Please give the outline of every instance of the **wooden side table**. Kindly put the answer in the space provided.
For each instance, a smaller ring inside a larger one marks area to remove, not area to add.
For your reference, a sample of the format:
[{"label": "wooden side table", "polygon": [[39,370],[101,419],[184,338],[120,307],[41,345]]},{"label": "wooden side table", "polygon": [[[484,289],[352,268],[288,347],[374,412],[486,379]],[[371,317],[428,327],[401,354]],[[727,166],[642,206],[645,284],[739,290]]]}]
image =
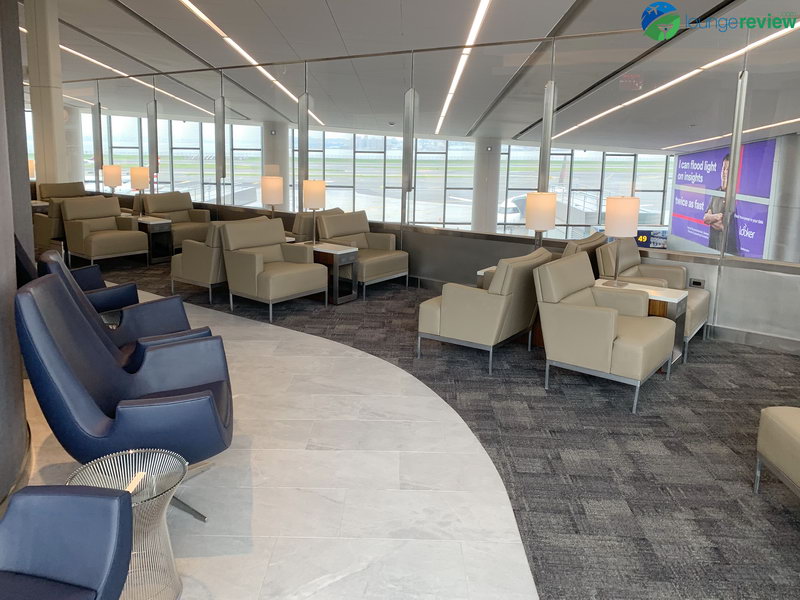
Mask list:
[{"label": "wooden side table", "polygon": [[[332,290],[328,300],[336,305],[342,304],[356,299],[358,294],[356,265],[358,254],[358,249],[354,247],[328,243],[318,243],[313,245],[314,255],[314,262],[327,266],[332,280]],[[351,292],[340,296],[339,283],[340,267],[351,264],[352,275]]]},{"label": "wooden side table", "polygon": [[170,261],[173,254],[171,223],[170,219],[164,219],[155,217],[146,216],[138,218],[138,230],[146,233],[148,237],[148,254],[150,263],[161,263]]}]

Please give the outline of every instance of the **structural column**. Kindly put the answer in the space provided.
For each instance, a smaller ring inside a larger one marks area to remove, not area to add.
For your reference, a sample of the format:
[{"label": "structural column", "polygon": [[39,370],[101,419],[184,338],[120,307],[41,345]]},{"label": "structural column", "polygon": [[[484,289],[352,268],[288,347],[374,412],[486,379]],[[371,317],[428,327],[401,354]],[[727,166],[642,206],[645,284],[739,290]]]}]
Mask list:
[{"label": "structural column", "polygon": [[63,182],[68,180],[67,156],[62,91],[62,79],[59,40],[58,5],[57,0],[26,0],[25,5],[30,92],[37,177],[38,182]]},{"label": "structural column", "polygon": [[66,155],[66,179],[69,181],[84,181],[83,166],[83,142],[81,126],[81,112],[78,108],[65,106],[64,109],[65,133]]},{"label": "structural column", "polygon": [[500,168],[501,140],[497,139],[482,138],[475,141],[475,149],[473,179],[472,231],[484,233],[495,233],[497,225],[498,195],[500,180]]},{"label": "structural column", "polygon": [[283,178],[283,186],[284,210],[288,210],[291,204],[289,191],[292,174],[289,143],[289,127],[287,122],[264,122],[262,129],[262,159],[264,164],[278,165],[279,173]]}]

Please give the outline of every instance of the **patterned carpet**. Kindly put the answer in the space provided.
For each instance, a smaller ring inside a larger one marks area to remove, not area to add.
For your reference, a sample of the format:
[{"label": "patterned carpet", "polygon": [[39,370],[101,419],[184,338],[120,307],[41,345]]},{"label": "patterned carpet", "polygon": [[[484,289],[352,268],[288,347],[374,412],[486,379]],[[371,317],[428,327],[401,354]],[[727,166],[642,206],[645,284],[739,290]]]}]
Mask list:
[{"label": "patterned carpet", "polygon": [[[331,339],[363,350],[400,366],[430,386],[462,416],[492,457],[508,489],[541,598],[550,599],[800,599],[800,501],[772,476],[766,475],[758,497],[751,490],[759,409],[772,405],[800,405],[800,357],[710,340],[691,342],[691,363],[677,366],[669,383],[659,374],[642,387],[638,416],[630,413],[633,388],[557,369],[551,373],[551,390],[543,390],[543,350],[528,353],[523,339],[496,351],[493,376],[488,376],[486,352],[423,340],[423,358],[415,359],[417,305],[432,293],[389,281],[369,288],[368,299],[325,309],[319,299],[300,299],[275,306],[275,324]],[[143,290],[169,295],[168,266],[146,268],[121,260],[103,266],[110,282],[136,281]],[[268,321],[266,305],[237,298],[236,315]],[[177,283],[176,290],[187,301],[208,307],[207,290]],[[214,309],[227,311],[227,291],[217,290]]]}]

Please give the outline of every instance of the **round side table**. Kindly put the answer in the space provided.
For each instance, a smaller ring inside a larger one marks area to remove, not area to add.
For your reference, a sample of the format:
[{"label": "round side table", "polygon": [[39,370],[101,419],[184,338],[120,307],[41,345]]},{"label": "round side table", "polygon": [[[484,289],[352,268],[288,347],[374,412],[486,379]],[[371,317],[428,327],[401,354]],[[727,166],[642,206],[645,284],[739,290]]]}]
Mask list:
[{"label": "round side table", "polygon": [[189,465],[182,456],[170,451],[155,449],[143,449],[118,452],[94,460],[77,469],[68,479],[66,484],[100,487],[131,491],[133,515],[133,546],[128,576],[121,596],[121,600],[176,600],[182,592],[182,583],[176,569],[166,519],[166,510],[177,487],[183,481]]}]

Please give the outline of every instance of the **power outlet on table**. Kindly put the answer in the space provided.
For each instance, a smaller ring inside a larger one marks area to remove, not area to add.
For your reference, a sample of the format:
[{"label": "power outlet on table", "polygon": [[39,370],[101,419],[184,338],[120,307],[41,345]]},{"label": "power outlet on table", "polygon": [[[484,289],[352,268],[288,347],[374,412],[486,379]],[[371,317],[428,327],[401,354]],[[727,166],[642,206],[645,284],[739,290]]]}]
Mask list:
[{"label": "power outlet on table", "polygon": [[705,281],[701,279],[694,278],[690,278],[689,281],[689,287],[696,288],[704,288],[705,286]]}]

